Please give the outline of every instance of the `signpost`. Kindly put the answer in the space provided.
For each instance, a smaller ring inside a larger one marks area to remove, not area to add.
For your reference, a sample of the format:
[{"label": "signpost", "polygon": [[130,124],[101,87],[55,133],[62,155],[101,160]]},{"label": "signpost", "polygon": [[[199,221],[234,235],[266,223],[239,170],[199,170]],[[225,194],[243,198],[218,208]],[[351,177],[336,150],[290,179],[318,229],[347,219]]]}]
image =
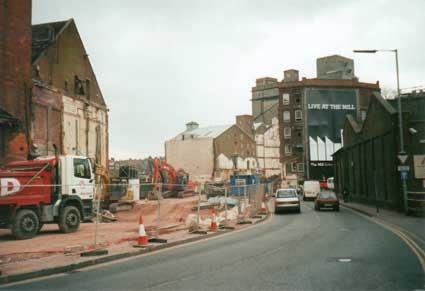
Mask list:
[{"label": "signpost", "polygon": [[409,156],[404,154],[400,154],[396,156],[398,157],[398,158],[401,163],[402,164],[404,165],[408,157]]},{"label": "signpost", "polygon": [[406,165],[399,165],[398,167],[398,171],[401,172],[406,172],[410,171],[410,166]]}]

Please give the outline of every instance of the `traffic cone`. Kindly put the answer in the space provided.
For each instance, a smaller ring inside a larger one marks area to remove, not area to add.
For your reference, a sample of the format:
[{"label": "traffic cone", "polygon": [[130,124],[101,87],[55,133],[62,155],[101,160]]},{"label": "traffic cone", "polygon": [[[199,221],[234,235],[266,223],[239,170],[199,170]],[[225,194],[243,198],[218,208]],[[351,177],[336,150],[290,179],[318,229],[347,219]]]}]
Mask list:
[{"label": "traffic cone", "polygon": [[217,219],[216,218],[216,212],[214,208],[213,211],[213,215],[210,228],[211,231],[218,231]]},{"label": "traffic cone", "polygon": [[142,215],[140,215],[139,218],[139,235],[137,241],[137,247],[143,247],[148,245],[148,239],[147,235],[145,231],[145,227],[144,227]]}]

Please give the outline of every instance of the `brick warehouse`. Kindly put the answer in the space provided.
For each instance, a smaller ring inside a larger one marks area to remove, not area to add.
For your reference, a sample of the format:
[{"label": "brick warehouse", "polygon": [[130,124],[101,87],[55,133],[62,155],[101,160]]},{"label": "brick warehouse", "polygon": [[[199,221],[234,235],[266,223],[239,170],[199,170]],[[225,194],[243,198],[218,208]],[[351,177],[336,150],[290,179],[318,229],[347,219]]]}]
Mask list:
[{"label": "brick warehouse", "polygon": [[[399,210],[404,210],[404,199],[401,188],[400,173],[396,170],[400,162],[397,158],[400,147],[397,108],[397,100],[384,100],[380,94],[375,93],[370,103],[367,116],[364,122],[358,122],[351,115],[347,115],[343,130],[344,146],[334,154],[335,166],[335,190],[340,193],[345,189],[349,194],[350,200]],[[423,92],[411,94],[403,94],[402,103],[404,138],[405,149],[407,154],[407,159],[404,164],[411,168],[406,176],[408,203],[409,211],[425,210],[425,96]]]},{"label": "brick warehouse", "polygon": [[[6,63],[2,68],[6,73],[1,80],[0,123],[0,134],[2,138],[0,145],[0,163],[15,159],[23,159],[29,157],[50,155],[54,154],[54,144],[59,148],[60,153],[84,155],[94,159],[97,163],[106,167],[108,159],[108,110],[75,23],[72,19],[65,21],[41,24],[31,26],[31,1],[1,1],[2,11],[8,21],[0,25],[5,36],[0,47],[2,60],[14,59],[16,63]],[[12,50],[11,47],[19,47],[19,50]],[[27,92],[23,93],[22,87],[27,88]],[[30,40],[23,43],[21,39]],[[16,80],[12,84],[10,79]],[[13,73],[12,77],[6,77]]]},{"label": "brick warehouse", "polygon": [[252,88],[252,102],[254,119],[267,123],[274,116],[278,116],[279,122],[280,150],[283,178],[289,181],[301,181],[305,179],[321,179],[333,176],[333,164],[331,154],[341,147],[341,132],[346,114],[351,113],[359,120],[364,119],[371,94],[380,91],[378,82],[374,83],[359,82],[354,73],[354,63],[351,59],[336,55],[317,59],[317,78],[299,78],[298,70],[286,70],[282,81],[272,78],[257,79],[257,86]]}]

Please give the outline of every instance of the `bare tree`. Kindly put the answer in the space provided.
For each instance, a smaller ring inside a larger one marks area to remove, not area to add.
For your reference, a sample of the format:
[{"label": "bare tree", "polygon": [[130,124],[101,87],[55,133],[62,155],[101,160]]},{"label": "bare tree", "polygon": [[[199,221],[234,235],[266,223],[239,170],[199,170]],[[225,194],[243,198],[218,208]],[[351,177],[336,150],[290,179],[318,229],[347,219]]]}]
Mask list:
[{"label": "bare tree", "polygon": [[395,99],[395,98],[397,95],[397,90],[387,87],[383,87],[381,90],[381,94],[384,99]]}]

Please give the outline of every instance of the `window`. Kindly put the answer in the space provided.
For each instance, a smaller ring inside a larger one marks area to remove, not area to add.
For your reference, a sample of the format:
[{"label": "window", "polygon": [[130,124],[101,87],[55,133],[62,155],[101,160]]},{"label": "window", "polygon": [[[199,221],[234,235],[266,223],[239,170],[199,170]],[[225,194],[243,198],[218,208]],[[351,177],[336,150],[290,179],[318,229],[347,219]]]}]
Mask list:
[{"label": "window", "polygon": [[297,121],[301,121],[302,119],[302,111],[300,110],[295,110],[295,120]]},{"label": "window", "polygon": [[284,111],[283,114],[283,121],[286,122],[290,122],[290,111]]},{"label": "window", "polygon": [[285,127],[284,130],[284,137],[291,137],[291,128],[289,127]]},{"label": "window", "polygon": [[277,198],[293,198],[297,197],[297,193],[296,190],[292,189],[280,189],[282,190],[278,190],[276,197]]},{"label": "window", "polygon": [[290,103],[290,97],[288,93],[284,93],[283,95],[282,93],[282,97],[283,105],[289,105]]},{"label": "window", "polygon": [[298,163],[297,166],[297,171],[300,172],[304,172],[304,163]]},{"label": "window", "polygon": [[284,146],[285,150],[285,154],[291,154],[292,152],[292,148],[290,144],[285,144],[285,148]]},{"label": "window", "polygon": [[284,164],[285,170],[285,171],[287,174],[292,172],[291,169],[291,164],[285,164],[287,163]]},{"label": "window", "polygon": [[302,137],[302,130],[300,129],[296,129],[296,136],[298,137]]},{"label": "window", "polygon": [[291,172],[294,173],[296,172],[297,168],[296,166],[298,165],[294,162],[292,163],[291,164]]},{"label": "window", "polygon": [[78,77],[76,74],[74,77],[74,93],[77,95],[84,95],[84,90],[82,82]]},{"label": "window", "polygon": [[91,173],[89,161],[87,159],[83,159],[75,158],[73,162],[74,168],[74,176],[80,178],[92,179],[91,178]]}]

